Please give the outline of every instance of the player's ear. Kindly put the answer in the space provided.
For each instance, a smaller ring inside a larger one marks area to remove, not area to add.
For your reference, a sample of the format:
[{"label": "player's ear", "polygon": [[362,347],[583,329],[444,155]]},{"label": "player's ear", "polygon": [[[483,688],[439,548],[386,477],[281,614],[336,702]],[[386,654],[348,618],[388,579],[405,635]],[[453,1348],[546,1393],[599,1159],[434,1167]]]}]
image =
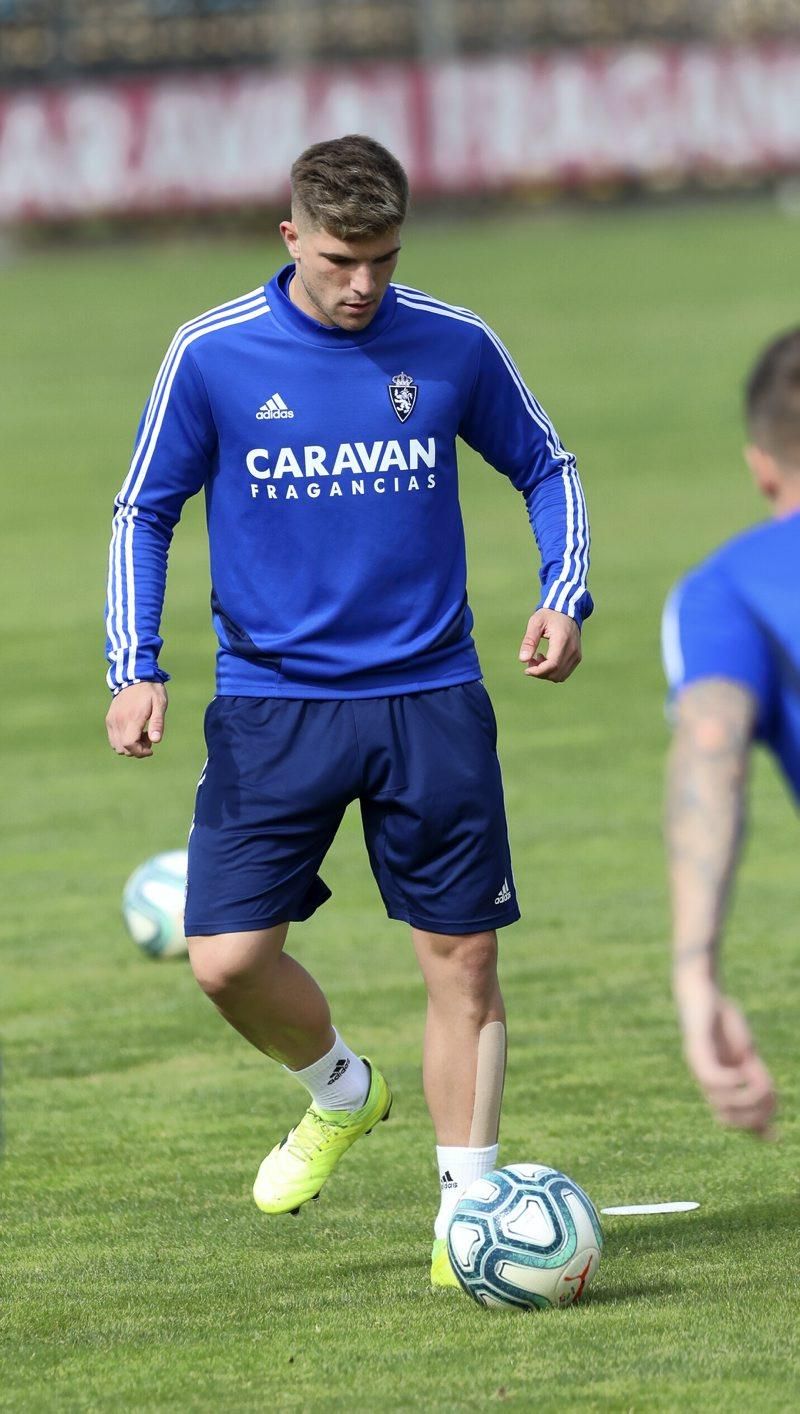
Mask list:
[{"label": "player's ear", "polygon": [[280,223],[279,230],[282,238],[292,259],[297,261],[300,253],[300,241],[298,228],[292,220],[285,220]]},{"label": "player's ear", "polygon": [[747,444],[744,450],[744,456],[759,492],[768,499],[773,500],[780,488],[781,480],[780,469],[774,458],[768,452],[754,444]]}]

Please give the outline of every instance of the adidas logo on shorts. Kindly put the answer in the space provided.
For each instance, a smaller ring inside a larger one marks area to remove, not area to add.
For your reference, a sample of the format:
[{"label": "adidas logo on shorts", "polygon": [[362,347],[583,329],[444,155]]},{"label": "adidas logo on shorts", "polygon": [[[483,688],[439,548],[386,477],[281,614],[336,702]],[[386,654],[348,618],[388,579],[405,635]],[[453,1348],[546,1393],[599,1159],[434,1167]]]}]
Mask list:
[{"label": "adidas logo on shorts", "polygon": [[496,907],[510,901],[511,897],[511,893],[507,878],[505,878],[499,894],[494,901]]},{"label": "adidas logo on shorts", "polygon": [[295,415],[279,394],[275,393],[269,397],[256,413],[256,417],[260,420],[275,419],[291,419]]}]

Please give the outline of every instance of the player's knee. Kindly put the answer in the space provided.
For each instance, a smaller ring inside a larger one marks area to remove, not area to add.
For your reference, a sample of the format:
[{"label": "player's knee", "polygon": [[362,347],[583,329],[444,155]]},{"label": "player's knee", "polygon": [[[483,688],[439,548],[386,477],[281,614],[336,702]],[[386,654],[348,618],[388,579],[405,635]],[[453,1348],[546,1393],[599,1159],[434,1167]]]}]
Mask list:
[{"label": "player's knee", "polygon": [[232,958],[222,953],[219,948],[214,948],[212,944],[218,940],[205,937],[187,939],[190,961],[195,978],[201,988],[212,1000],[219,999],[237,980],[240,971]]},{"label": "player's knee", "polygon": [[234,934],[214,937],[205,936],[188,938],[189,955],[195,978],[203,991],[212,1001],[221,1001],[235,993],[245,991],[258,983],[263,985],[268,979],[272,951],[263,947],[255,947],[250,934]]},{"label": "player's knee", "polygon": [[457,976],[459,988],[466,999],[480,1009],[486,1001],[493,997],[497,987],[497,939],[494,933],[485,932],[461,936],[453,951],[451,961]]}]

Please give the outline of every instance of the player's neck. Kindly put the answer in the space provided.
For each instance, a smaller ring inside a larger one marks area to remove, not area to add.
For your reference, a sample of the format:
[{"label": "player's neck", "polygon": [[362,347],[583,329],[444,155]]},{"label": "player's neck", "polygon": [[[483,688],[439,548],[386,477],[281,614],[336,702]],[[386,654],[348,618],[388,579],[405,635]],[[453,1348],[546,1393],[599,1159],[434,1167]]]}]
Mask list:
[{"label": "player's neck", "polygon": [[296,272],[290,280],[287,293],[291,302],[303,313],[317,322],[331,328],[336,327],[334,323],[321,309],[316,306],[309,296],[303,282]]}]

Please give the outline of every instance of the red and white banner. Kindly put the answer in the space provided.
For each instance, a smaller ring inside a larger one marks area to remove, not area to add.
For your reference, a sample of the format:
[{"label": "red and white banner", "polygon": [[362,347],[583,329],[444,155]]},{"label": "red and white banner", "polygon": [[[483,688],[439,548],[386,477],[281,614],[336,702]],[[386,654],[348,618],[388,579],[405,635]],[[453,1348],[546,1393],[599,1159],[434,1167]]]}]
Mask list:
[{"label": "red and white banner", "polygon": [[258,70],[77,84],[0,93],[0,221],[270,203],[285,197],[292,159],[309,143],[349,132],[366,132],[389,146],[407,167],[413,188],[419,194],[477,192],[547,184],[574,185],[600,179],[639,179],[800,169],[800,45],[771,45],[727,48],[639,46],[600,50],[568,50],[518,57],[452,61],[441,65],[372,64],[279,73]]}]

